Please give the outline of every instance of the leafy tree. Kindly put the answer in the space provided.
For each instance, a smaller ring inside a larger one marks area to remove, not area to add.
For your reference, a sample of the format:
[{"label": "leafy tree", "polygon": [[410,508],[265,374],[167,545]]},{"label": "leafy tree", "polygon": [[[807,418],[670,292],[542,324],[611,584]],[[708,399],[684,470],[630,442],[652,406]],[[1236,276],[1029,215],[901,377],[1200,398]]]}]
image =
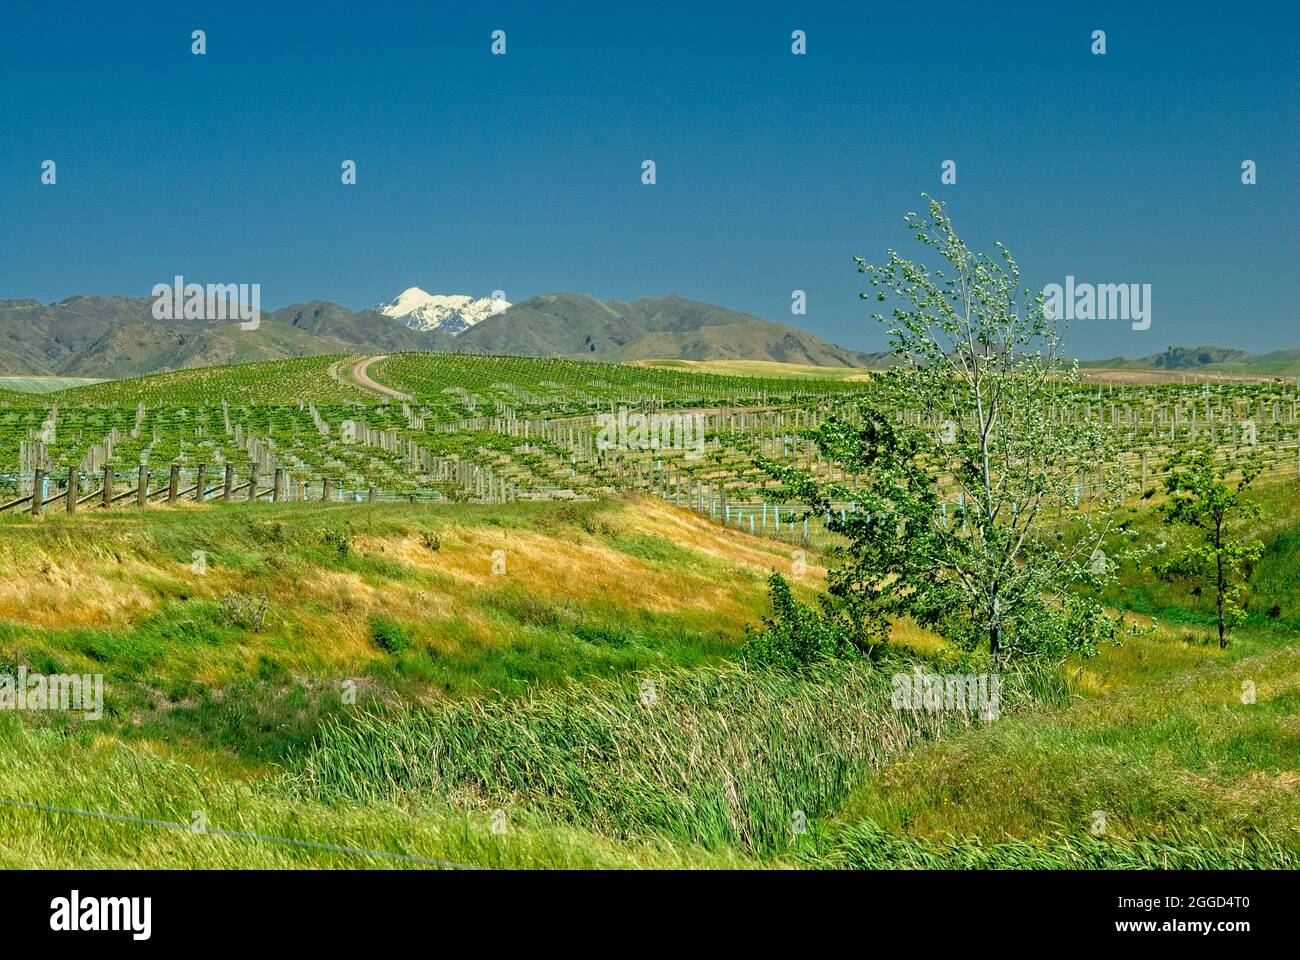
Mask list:
[{"label": "leafy tree", "polygon": [[[784,464],[763,460],[763,467],[782,484],[776,495],[799,498],[848,540],[827,582],[838,612],[875,641],[883,638],[891,620],[906,613],[971,650],[985,644],[998,663],[1017,653],[1092,653],[1099,642],[1114,639],[1118,625],[1089,591],[1111,579],[1113,566],[1101,550],[1117,495],[1117,478],[1098,469],[1112,452],[1101,424],[1069,418],[1078,379],[1077,367],[1064,368],[1058,355],[1063,331],[1049,315],[1044,297],[1019,290],[1020,272],[1009,252],[999,243],[997,257],[973,253],[957,235],[942,205],[931,199],[927,218],[910,213],[905,219],[918,241],[948,265],[935,270],[890,251],[883,267],[856,260],[881,301],[894,297],[890,335],[898,364],[875,379],[872,395],[848,415],[831,417],[811,433],[823,453],[860,477],[858,486],[836,483]],[[1079,506],[1081,487],[1090,485],[1094,501]],[[859,506],[841,517],[836,505],[847,501]]]},{"label": "leafy tree", "polygon": [[[1226,647],[1231,629],[1245,618],[1245,612],[1238,601],[1245,590],[1251,565],[1262,555],[1263,545],[1260,541],[1245,542],[1232,531],[1238,523],[1247,523],[1261,516],[1258,505],[1245,499],[1246,491],[1262,471],[1259,458],[1251,457],[1239,464],[1228,461],[1218,465],[1211,447],[1179,451],[1171,458],[1164,486],[1169,498],[1160,508],[1164,524],[1172,526],[1181,525],[1192,528],[1200,534],[1198,540],[1168,560],[1165,569],[1183,569],[1207,576],[1215,594],[1218,635],[1220,648]],[[1239,470],[1240,474],[1235,484],[1230,481],[1229,474]]]}]

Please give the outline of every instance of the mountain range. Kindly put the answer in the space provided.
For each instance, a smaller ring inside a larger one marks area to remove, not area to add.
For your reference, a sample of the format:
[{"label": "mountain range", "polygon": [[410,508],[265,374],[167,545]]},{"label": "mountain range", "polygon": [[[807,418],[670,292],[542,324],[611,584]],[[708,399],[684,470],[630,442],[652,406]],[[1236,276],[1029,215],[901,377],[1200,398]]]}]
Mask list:
[{"label": "mountain range", "polygon": [[263,312],[257,330],[243,330],[238,323],[184,319],[155,320],[152,298],[76,296],[49,305],[32,299],[0,301],[0,374],[122,378],[175,369],[323,354],[422,350],[576,358],[616,362],[647,359],[719,360],[748,359],[843,367],[878,367],[888,363],[888,355],[866,354],[836,346],[808,332],[719,306],[674,295],[621,302],[575,293],[549,294],[510,304],[503,299],[432,295],[412,286],[390,302],[359,312],[328,301],[314,301]]},{"label": "mountain range", "polygon": [[[264,312],[258,330],[246,331],[235,322],[153,318],[153,298],[75,296],[50,305],[34,300],[0,300],[0,375],[122,378],[175,369],[336,353],[381,353],[418,350],[595,359],[610,362],[641,360],[763,360],[832,367],[881,368],[890,365],[891,354],[858,352],[837,346],[804,330],[674,295],[623,302],[574,293],[545,294],[511,304],[499,296],[434,295],[412,286],[390,301],[359,312],[328,301],[313,301]],[[1087,369],[1121,371],[1177,371],[1265,376],[1300,376],[1300,349],[1259,354],[1213,346],[1171,348],[1135,359],[1118,357],[1081,363]]]}]

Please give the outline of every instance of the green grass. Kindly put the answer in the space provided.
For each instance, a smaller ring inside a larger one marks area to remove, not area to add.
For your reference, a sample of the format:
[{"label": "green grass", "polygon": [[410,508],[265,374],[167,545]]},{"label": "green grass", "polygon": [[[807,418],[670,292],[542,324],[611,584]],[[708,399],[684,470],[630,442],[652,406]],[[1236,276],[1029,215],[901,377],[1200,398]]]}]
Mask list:
[{"label": "green grass", "polygon": [[[517,806],[551,820],[623,839],[652,839],[771,856],[790,846],[796,816],[816,817],[834,807],[861,775],[921,738],[938,734],[950,721],[936,714],[893,710],[889,701],[890,674],[910,666],[901,660],[878,666],[866,661],[822,665],[799,674],[734,667],[678,670],[609,681],[590,679],[516,701],[470,700],[328,718],[316,745],[302,758],[298,794],[326,803],[445,803],[486,809]],[[1004,709],[1024,704],[1025,693],[1012,682],[1004,692]]]},{"label": "green grass", "polygon": [[[657,843],[630,844],[512,814],[503,833],[494,832],[490,813],[431,808],[415,812],[390,804],[329,806],[292,797],[279,779],[249,779],[249,771],[215,762],[208,755],[170,750],[164,745],[126,743],[94,734],[86,727],[70,731],[28,727],[11,715],[0,715],[0,799],[192,825],[200,812],[209,827],[496,868],[617,868],[740,867],[749,862],[732,851],[709,852]],[[0,868],[124,869],[145,865],[159,869],[433,868],[437,865],[238,838],[0,804]]]},{"label": "green grass", "polygon": [[1109,839],[1089,834],[1053,838],[992,843],[952,838],[937,843],[886,830],[866,819],[841,832],[827,848],[806,854],[808,865],[833,869],[889,870],[906,869],[943,870],[1096,870],[1145,869],[1176,870],[1286,869],[1300,867],[1300,855],[1261,835],[1237,842],[1230,842],[1207,831],[1162,841]]},{"label": "green grass", "polygon": [[[1010,718],[989,727],[921,747],[866,779],[824,826],[829,832],[880,829],[931,844],[959,843],[949,854],[962,864],[997,860],[1004,843],[1006,857],[1048,857],[1032,845],[1084,842],[1084,848],[1056,850],[1064,864],[1092,862],[1087,839],[1098,810],[1105,815],[1107,838],[1134,841],[1115,865],[1139,861],[1170,844],[1192,843],[1186,864],[1193,865],[1204,836],[1215,837],[1231,865],[1227,844],[1251,844],[1260,836],[1294,854],[1300,847],[1300,652],[1291,615],[1300,599],[1296,565],[1300,509],[1286,484],[1259,490],[1266,517],[1256,532],[1270,545],[1256,572],[1247,606],[1252,614],[1225,651],[1218,648],[1208,597],[1194,598],[1186,581],[1162,581],[1144,570],[1124,569],[1112,599],[1124,610],[1158,617],[1159,627],[1104,650],[1096,660],[1070,664],[1077,702]],[[1151,515],[1138,515],[1135,526],[1144,540],[1168,534]],[[904,854],[924,860],[939,847]],[[1275,604],[1285,612],[1278,618],[1266,614]],[[960,844],[993,844],[992,852]],[[1248,690],[1254,691],[1254,703],[1241,702]],[[1273,852],[1259,862],[1276,863]]]},{"label": "green grass", "polygon": [[[1296,791],[1295,757],[1300,756],[1300,736],[1293,727],[1300,655],[1289,649],[1241,660],[1229,668],[1173,676],[1161,684],[1144,684],[1061,708],[1006,719],[990,728],[920,748],[862,784],[834,819],[845,825],[868,819],[888,829],[935,841],[950,835],[993,842],[1089,833],[1098,811],[1104,814],[1107,835],[1125,838],[1161,838],[1173,830],[1206,829],[1222,839],[1243,839],[1260,832],[1293,849],[1300,849],[1300,799]],[[1239,701],[1242,680],[1256,683],[1258,702],[1249,706]]]},{"label": "green grass", "polygon": [[[0,520],[0,668],[105,673],[106,717],[96,723],[60,714],[0,715],[0,798],[186,822],[200,809],[212,826],[485,865],[524,867],[1116,868],[1293,867],[1300,848],[1300,650],[1296,642],[1300,509],[1286,485],[1263,487],[1265,554],[1254,572],[1246,621],[1227,650],[1217,648],[1206,604],[1185,582],[1126,568],[1111,600],[1133,620],[1158,624],[1059,674],[1031,671],[1005,680],[1002,717],[978,724],[889,708],[891,661],[828,664],[799,675],[747,669],[735,661],[745,626],[766,610],[763,566],[739,562],[740,543],[713,550],[702,533],[646,527],[641,501],[564,505],[259,505]],[[0,866],[398,866],[398,861],[0,806]],[[509,576],[487,574],[488,550],[511,543]],[[246,603],[265,593],[270,603],[260,631],[247,623]],[[1167,535],[1148,513],[1131,517],[1142,540]],[[600,585],[573,566],[594,555],[593,571],[615,571]],[[193,550],[206,551],[207,575],[190,571]],[[665,583],[663,596],[637,592],[640,583]],[[957,670],[940,644],[935,669]],[[773,565],[789,563],[782,545],[771,544]]]}]

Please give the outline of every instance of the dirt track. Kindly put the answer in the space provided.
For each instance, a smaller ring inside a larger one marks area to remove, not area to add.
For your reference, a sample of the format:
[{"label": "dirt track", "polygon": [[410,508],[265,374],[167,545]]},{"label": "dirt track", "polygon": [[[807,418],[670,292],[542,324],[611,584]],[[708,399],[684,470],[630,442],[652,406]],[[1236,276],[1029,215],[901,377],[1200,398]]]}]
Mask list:
[{"label": "dirt track", "polygon": [[387,354],[370,357],[357,364],[348,371],[351,377],[356,383],[364,388],[398,399],[406,399],[405,394],[377,382],[368,375],[368,369],[371,364],[387,359]]}]

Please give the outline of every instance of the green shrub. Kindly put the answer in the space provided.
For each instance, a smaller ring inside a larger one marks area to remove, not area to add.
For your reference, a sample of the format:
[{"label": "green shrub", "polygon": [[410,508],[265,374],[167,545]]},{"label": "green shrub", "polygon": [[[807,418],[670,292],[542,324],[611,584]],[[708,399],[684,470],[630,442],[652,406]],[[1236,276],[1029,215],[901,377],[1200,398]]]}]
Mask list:
[{"label": "green shrub", "polygon": [[328,530],[324,533],[323,538],[324,543],[334,547],[339,556],[346,559],[350,555],[351,543],[351,529],[347,524],[339,528]]},{"label": "green shrub", "polygon": [[769,578],[769,590],[773,607],[773,616],[763,618],[763,627],[758,630],[749,630],[742,652],[747,662],[790,669],[798,669],[823,660],[859,657],[868,647],[855,638],[849,624],[835,613],[828,598],[823,597],[821,610],[795,600],[787,581],[775,572]]},{"label": "green shrub", "polygon": [[380,649],[388,653],[400,653],[410,648],[412,644],[412,637],[410,628],[403,624],[381,615],[377,615],[370,618],[370,629],[372,642]]}]

